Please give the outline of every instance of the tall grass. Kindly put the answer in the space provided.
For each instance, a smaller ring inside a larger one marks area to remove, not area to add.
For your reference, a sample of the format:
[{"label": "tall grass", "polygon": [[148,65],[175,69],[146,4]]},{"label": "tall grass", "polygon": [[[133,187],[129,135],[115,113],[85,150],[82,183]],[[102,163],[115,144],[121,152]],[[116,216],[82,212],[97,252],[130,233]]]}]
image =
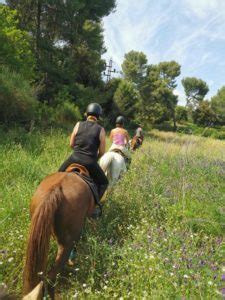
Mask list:
[{"label": "tall grass", "polygon": [[[225,241],[224,237],[225,221],[225,204],[224,200],[225,184],[225,143],[211,139],[164,133],[154,131],[154,139],[146,140],[142,148],[134,154],[130,170],[108,196],[103,217],[97,221],[87,221],[83,234],[77,248],[76,267],[67,269],[60,279],[57,288],[63,299],[120,299],[180,299],[184,298],[195,299],[219,299],[225,288]],[[6,135],[1,132],[2,140],[0,151],[2,159],[0,168],[1,172],[0,238],[1,242],[0,257],[0,281],[4,282],[14,293],[20,293],[25,240],[29,223],[28,209],[30,198],[38,184],[45,175],[55,171],[70,151],[67,146],[68,140],[66,133],[56,130],[45,133],[37,132],[26,134],[17,130]],[[53,243],[50,257],[52,261],[56,250]]]}]

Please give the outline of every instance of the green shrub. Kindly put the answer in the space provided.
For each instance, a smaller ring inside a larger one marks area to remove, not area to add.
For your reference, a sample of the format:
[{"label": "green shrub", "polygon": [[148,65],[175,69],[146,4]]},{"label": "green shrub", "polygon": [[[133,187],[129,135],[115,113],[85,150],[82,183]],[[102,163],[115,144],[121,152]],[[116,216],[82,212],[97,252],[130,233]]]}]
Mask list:
[{"label": "green shrub", "polygon": [[186,108],[182,106],[177,106],[175,109],[175,111],[176,121],[180,122],[181,121],[188,121],[188,112],[187,108]]},{"label": "green shrub", "polygon": [[57,125],[65,125],[66,128],[68,124],[69,125],[73,125],[74,124],[81,119],[81,115],[78,107],[76,106],[72,103],[68,101],[59,104],[55,107],[53,107],[49,105],[45,102],[46,103],[39,103],[38,108],[36,112],[36,120],[38,124],[45,127]]},{"label": "green shrub", "polygon": [[24,79],[23,76],[17,73],[9,71],[7,67],[0,67],[0,122],[7,123],[20,122],[25,123],[23,122],[28,122],[34,118],[35,111],[37,104],[35,97],[34,89],[30,85],[27,80]]},{"label": "green shrub", "polygon": [[55,121],[58,123],[64,124],[65,123],[74,123],[81,119],[81,115],[78,107],[76,106],[72,103],[68,101],[66,101],[56,107],[55,114]]},{"label": "green shrub", "polygon": [[217,118],[215,112],[211,109],[210,104],[208,101],[203,101],[201,102],[200,102],[198,107],[193,111],[192,115],[194,123],[200,125],[208,126],[213,124],[217,122]]}]

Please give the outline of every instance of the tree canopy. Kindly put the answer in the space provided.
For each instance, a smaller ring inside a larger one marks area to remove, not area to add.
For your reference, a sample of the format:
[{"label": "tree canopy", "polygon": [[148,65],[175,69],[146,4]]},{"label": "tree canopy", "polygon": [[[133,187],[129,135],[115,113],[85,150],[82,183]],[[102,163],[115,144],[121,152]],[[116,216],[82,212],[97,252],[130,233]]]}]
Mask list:
[{"label": "tree canopy", "polygon": [[219,122],[225,124],[225,86],[222,87],[222,88],[218,90],[217,94],[213,97],[212,96],[211,102],[211,106],[213,110],[214,110],[217,115],[218,119]]},{"label": "tree canopy", "polygon": [[122,64],[122,68],[124,76],[125,79],[132,82],[136,84],[139,84],[145,75],[146,74],[147,66],[147,59],[146,55],[142,52],[135,51],[131,51],[124,55],[124,60]]},{"label": "tree canopy", "polygon": [[108,15],[115,7],[115,0],[104,0],[104,5],[101,0],[92,0],[94,1],[80,0],[76,1],[72,0],[62,1],[64,0],[41,0],[35,1],[29,0],[25,1],[19,0],[8,0],[7,2],[10,7],[18,11],[20,18],[20,28],[30,33],[33,41],[33,49],[36,59],[37,81],[41,83],[43,87],[42,92],[39,98],[43,100],[54,101],[54,97],[64,85],[68,86],[74,101],[76,101],[75,83],[81,84],[85,87],[100,87],[102,84],[101,74],[105,67],[104,61],[100,57],[105,52],[101,21],[103,17]]},{"label": "tree canopy", "polygon": [[196,108],[200,101],[203,101],[205,97],[209,90],[209,88],[206,82],[201,79],[200,79],[193,77],[187,77],[182,80],[182,84],[184,88],[186,96],[187,101],[187,105],[192,108]]},{"label": "tree canopy", "polygon": [[0,4],[0,65],[6,66],[10,69],[21,73],[25,77],[30,79],[33,75],[34,63],[34,58],[31,50],[30,39],[29,35],[25,30],[18,29],[18,25],[17,12],[2,4]]}]

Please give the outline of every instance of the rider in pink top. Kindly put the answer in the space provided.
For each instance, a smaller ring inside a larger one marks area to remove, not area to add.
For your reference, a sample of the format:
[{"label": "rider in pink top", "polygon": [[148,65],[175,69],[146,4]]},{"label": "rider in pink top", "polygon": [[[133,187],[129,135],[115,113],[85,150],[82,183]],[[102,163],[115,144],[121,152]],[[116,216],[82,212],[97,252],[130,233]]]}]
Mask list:
[{"label": "rider in pink top", "polygon": [[122,151],[125,155],[125,156],[130,157],[130,154],[126,147],[128,145],[129,139],[129,135],[127,131],[127,130],[124,129],[124,117],[120,116],[116,118],[116,128],[112,129],[110,133],[110,140],[112,141],[112,145],[109,150],[110,151],[114,149],[118,149]]},{"label": "rider in pink top", "polygon": [[113,139],[113,143],[117,145],[124,146],[125,144],[125,136],[123,132],[119,131],[115,132],[114,133],[112,139]]}]

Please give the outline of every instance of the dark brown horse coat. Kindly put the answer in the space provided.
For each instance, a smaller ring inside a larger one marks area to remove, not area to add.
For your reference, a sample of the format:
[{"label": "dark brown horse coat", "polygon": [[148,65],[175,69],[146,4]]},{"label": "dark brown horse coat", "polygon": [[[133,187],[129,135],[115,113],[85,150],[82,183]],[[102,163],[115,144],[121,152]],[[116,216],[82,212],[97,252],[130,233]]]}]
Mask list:
[{"label": "dark brown horse coat", "polygon": [[[29,293],[40,281],[40,277],[38,273],[46,272],[47,259],[49,247],[50,236],[53,235],[58,243],[58,251],[55,264],[48,274],[49,279],[54,282],[57,274],[61,271],[69,256],[74,244],[79,238],[84,221],[86,217],[92,214],[95,204],[93,196],[87,184],[77,175],[73,173],[66,173],[58,172],[48,176],[41,182],[32,198],[30,209],[32,217],[28,241],[26,259],[24,273],[24,294]],[[54,295],[52,290],[51,298]]]}]

